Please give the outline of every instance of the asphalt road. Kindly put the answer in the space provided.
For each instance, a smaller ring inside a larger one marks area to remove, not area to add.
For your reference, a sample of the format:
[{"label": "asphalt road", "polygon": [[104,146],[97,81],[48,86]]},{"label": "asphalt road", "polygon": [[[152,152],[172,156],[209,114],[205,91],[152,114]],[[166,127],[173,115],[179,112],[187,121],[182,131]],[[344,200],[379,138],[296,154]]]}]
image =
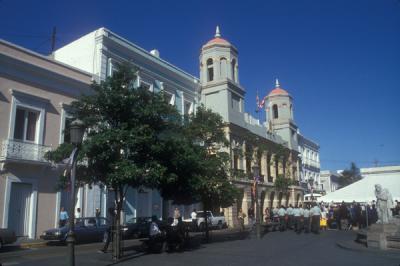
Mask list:
[{"label": "asphalt road", "polygon": [[[291,231],[281,233],[275,232],[267,234],[260,240],[253,239],[244,234],[240,235],[222,231],[212,233],[212,242],[208,244],[200,243],[200,238],[195,238],[192,249],[179,253],[145,254],[138,249],[140,242],[136,240],[125,243],[125,260],[116,265],[192,265],[204,265],[208,266],[217,265],[277,265],[281,266],[290,265],[305,265],[309,266],[320,265],[327,266],[331,265],[372,266],[400,266],[400,253],[369,252],[368,250],[360,251],[349,250],[338,247],[337,242],[351,243],[355,236],[354,232],[344,231],[331,231],[323,232],[319,235],[309,234],[298,235]],[[66,265],[66,247],[58,246],[24,250],[10,250],[0,253],[0,260],[4,266],[11,265]],[[79,245],[76,250],[76,265],[109,265],[113,262],[110,254],[100,254],[96,252],[101,246],[101,242],[96,244]]]}]

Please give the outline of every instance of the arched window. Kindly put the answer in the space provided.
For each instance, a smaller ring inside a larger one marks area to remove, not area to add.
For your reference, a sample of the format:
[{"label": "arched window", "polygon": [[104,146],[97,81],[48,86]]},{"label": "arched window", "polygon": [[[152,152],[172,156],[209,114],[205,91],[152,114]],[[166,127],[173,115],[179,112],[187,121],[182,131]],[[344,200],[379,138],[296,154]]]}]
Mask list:
[{"label": "arched window", "polygon": [[232,80],[236,81],[236,61],[234,58],[231,63],[231,64]]},{"label": "arched window", "polygon": [[226,58],[221,58],[220,61],[220,77],[224,78],[227,77],[227,62]]},{"label": "arched window", "polygon": [[275,103],[273,106],[273,115],[274,119],[277,119],[278,117],[278,107]]},{"label": "arched window", "polygon": [[210,57],[207,61],[207,81],[213,81],[214,79],[214,74],[213,61]]}]

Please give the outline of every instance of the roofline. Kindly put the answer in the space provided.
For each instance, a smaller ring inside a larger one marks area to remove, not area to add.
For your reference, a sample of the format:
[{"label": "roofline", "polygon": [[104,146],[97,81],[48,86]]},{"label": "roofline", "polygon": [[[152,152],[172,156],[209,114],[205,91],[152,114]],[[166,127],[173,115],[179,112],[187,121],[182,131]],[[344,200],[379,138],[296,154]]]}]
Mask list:
[{"label": "roofline", "polygon": [[193,79],[194,80],[200,81],[200,79],[188,73],[174,65],[165,60],[160,58],[153,55],[148,51],[143,48],[124,38],[108,29],[104,27],[98,29],[95,31],[103,29],[104,32],[108,33],[106,34],[103,33],[104,36],[111,38],[107,34],[109,34],[130,46],[131,46],[150,57],[153,60],[159,61],[160,63],[164,64],[180,73],[181,74],[189,77]]},{"label": "roofline", "polygon": [[75,72],[77,72],[83,75],[85,75],[91,78],[94,76],[90,73],[77,68],[53,59],[48,56],[41,54],[38,53],[23,47],[0,38],[0,43],[28,54],[32,56],[34,56],[50,63],[58,65],[62,67],[64,67]]},{"label": "roofline", "polygon": [[309,142],[310,142],[315,145],[319,148],[320,148],[320,145],[314,141],[306,137],[299,133],[298,132],[298,136],[299,136],[304,139],[308,141]]}]

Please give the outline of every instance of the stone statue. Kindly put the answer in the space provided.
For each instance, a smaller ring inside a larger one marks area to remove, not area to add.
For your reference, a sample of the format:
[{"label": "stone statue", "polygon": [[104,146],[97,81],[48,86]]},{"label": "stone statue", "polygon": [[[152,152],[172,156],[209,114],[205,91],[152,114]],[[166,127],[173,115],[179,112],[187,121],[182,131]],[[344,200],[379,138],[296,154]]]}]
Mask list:
[{"label": "stone statue", "polygon": [[393,200],[391,195],[388,189],[383,189],[381,185],[376,183],[375,188],[375,195],[377,199],[376,206],[378,215],[378,219],[377,223],[388,224],[390,219],[391,219],[392,214],[391,209],[393,206]]}]

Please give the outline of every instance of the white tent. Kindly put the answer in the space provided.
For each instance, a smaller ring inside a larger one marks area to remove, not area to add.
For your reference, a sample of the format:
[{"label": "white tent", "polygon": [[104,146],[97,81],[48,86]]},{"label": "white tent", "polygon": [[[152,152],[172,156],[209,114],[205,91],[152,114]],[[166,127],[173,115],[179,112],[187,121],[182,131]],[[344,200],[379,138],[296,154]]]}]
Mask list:
[{"label": "white tent", "polygon": [[384,188],[388,189],[392,196],[394,201],[396,199],[400,201],[400,172],[395,172],[393,173],[383,173],[368,175],[362,179],[356,182],[345,187],[328,194],[317,199],[320,202],[343,202],[341,201],[350,202],[365,202],[369,203],[376,199],[374,192],[375,188],[375,184],[380,184]]}]

